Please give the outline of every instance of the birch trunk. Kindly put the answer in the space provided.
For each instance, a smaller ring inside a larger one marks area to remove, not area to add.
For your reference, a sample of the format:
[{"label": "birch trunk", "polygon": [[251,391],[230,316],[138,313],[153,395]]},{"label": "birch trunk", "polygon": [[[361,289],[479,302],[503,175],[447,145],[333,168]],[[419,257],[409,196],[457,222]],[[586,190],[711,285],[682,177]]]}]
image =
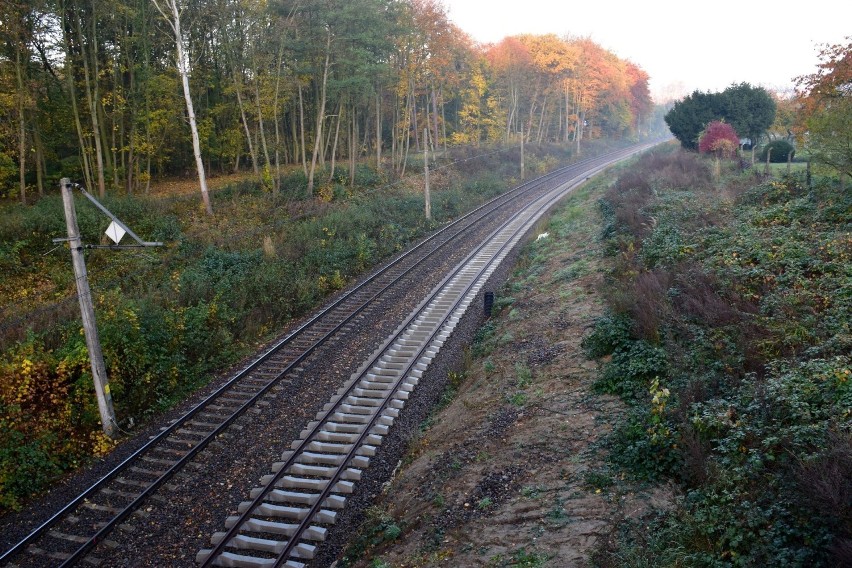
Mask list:
[{"label": "birch trunk", "polygon": [[254,146],[251,135],[246,117],[241,94],[241,83],[237,80],[236,70],[234,70],[234,81],[240,115],[242,121],[251,158],[254,174],[258,176],[260,175],[258,165],[257,155]]},{"label": "birch trunk", "polygon": [[306,155],[305,128],[304,121],[304,108],[302,88],[301,83],[297,81],[298,85],[299,103],[300,136],[301,158],[303,168],[306,178],[308,174]]},{"label": "birch trunk", "polygon": [[283,62],[283,46],[279,51],[275,90],[273,101],[273,115],[275,143],[274,157],[275,163],[275,174],[273,182],[273,196],[277,196],[280,189],[280,179],[281,175],[280,162],[280,152],[281,146],[279,116],[279,103],[280,87],[281,69]]},{"label": "birch trunk", "polygon": [[433,151],[438,149],[439,134],[438,119],[437,96],[434,86],[431,88],[432,106],[433,132]]},{"label": "birch trunk", "polygon": [[264,167],[268,169],[270,165],[270,157],[267,144],[261,103],[259,87],[259,78],[255,78],[255,89],[256,105],[258,116],[258,125],[260,132],[261,145],[264,155]]},{"label": "birch trunk", "polygon": [[329,184],[333,181],[334,173],[336,166],[336,158],[340,127],[342,108],[342,101],[338,107],[335,133],[331,153],[331,165],[328,180]]},{"label": "birch trunk", "polygon": [[321,149],[322,135],[326,102],[326,93],[330,59],[330,51],[331,33],[329,29],[327,33],[327,39],[326,52],[321,89],[320,102],[320,108],[317,117],[315,138],[310,171],[308,175],[308,192],[309,196],[313,196],[314,180],[318,156]]},{"label": "birch trunk", "polygon": [[152,0],[160,13],[166,18],[175,35],[177,56],[177,68],[182,80],[183,89],[192,136],[193,147],[201,192],[205,209],[208,215],[213,215],[212,205],[209,197],[196,120],[191,95],[188,77],[188,64],[183,47],[180,17],[180,11],[178,7],[178,0],[162,0],[164,6],[171,10],[171,15],[167,15],[157,0]]}]

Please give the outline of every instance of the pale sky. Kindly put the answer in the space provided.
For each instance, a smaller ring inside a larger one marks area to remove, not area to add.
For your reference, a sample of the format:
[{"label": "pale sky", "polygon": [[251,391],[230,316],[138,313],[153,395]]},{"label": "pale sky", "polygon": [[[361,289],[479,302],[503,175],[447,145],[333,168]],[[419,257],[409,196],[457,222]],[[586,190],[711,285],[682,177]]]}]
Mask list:
[{"label": "pale sky", "polygon": [[733,83],[747,82],[774,90],[783,90],[792,87],[794,77],[816,71],[818,48],[821,44],[847,43],[844,38],[852,35],[852,1],[848,0],[768,0],[633,0],[442,0],[451,21],[480,43],[496,42],[507,36],[525,33],[587,36],[603,47],[637,64],[650,74],[650,92],[658,99],[667,95],[681,96],[696,90],[719,92]]}]

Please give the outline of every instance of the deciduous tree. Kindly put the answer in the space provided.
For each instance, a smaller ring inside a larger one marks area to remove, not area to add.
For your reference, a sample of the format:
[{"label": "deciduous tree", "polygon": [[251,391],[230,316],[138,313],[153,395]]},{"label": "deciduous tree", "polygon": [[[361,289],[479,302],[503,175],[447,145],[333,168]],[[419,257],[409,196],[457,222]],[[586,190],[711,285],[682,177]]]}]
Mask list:
[{"label": "deciduous tree", "polygon": [[213,211],[207,187],[206,176],[201,151],[200,141],[194,108],[189,83],[189,61],[183,46],[184,39],[181,24],[181,17],[182,9],[180,5],[180,0],[152,0],[170,27],[175,37],[176,51],[175,61],[181,80],[192,138],[193,149],[202,198],[207,214],[212,215]]},{"label": "deciduous tree", "polygon": [[820,53],[820,61],[817,72],[798,78],[797,82],[800,90],[806,139],[814,160],[834,168],[843,176],[852,174],[852,40],[848,43],[825,46]]},{"label": "deciduous tree", "polygon": [[739,137],[732,125],[721,121],[714,121],[709,123],[700,137],[699,146],[699,152],[704,153],[712,153],[718,158],[731,158],[735,153],[739,145]]}]

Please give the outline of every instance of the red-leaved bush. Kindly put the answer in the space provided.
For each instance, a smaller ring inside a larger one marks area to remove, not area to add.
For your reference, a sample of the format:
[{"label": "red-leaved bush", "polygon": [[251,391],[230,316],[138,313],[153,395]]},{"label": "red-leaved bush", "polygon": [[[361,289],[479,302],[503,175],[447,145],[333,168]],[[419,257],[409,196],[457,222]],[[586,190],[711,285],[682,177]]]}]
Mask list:
[{"label": "red-leaved bush", "polygon": [[727,123],[719,121],[713,121],[707,125],[699,140],[699,153],[714,153],[717,157],[726,158],[732,157],[735,153],[739,145],[739,138],[733,127]]}]

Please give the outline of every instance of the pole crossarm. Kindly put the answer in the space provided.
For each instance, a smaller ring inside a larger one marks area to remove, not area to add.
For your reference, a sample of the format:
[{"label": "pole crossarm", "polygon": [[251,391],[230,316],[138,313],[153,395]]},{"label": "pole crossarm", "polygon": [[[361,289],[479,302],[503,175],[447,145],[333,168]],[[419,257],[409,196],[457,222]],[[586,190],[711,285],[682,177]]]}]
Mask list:
[{"label": "pole crossarm", "polygon": [[[144,241],[104,206],[93,196],[86,191],[84,187],[76,183],[72,183],[71,186],[77,189],[90,201],[135,240],[143,247],[148,247],[163,246],[163,242],[152,242]],[[99,247],[89,246],[86,248],[101,248]]]}]

